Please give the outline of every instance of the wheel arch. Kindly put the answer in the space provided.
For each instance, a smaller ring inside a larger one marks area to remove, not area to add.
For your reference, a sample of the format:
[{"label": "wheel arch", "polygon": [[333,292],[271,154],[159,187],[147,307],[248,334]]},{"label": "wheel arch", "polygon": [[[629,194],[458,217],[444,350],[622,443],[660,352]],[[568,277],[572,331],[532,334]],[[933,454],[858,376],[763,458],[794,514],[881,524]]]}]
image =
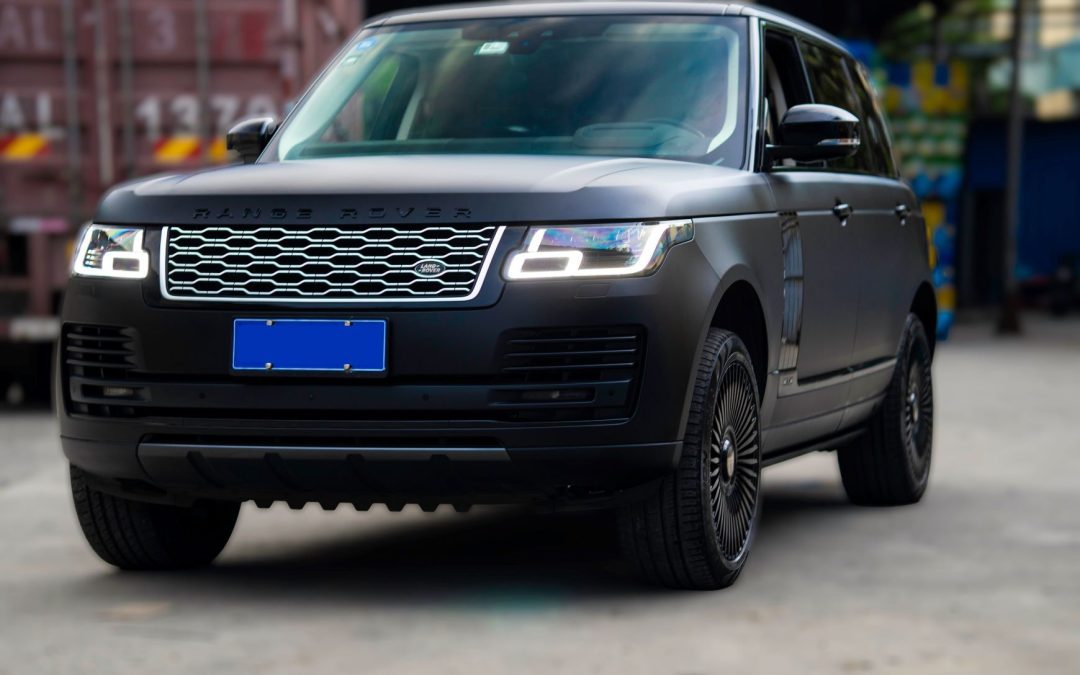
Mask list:
[{"label": "wheel arch", "polygon": [[729,331],[739,336],[747,347],[754,369],[760,398],[764,397],[768,377],[770,358],[768,325],[760,294],[755,285],[745,277],[739,276],[721,285],[721,290],[707,328],[716,328]]},{"label": "wheel arch", "polygon": [[935,351],[936,345],[938,312],[936,294],[932,285],[924,280],[918,288],[909,311],[918,317],[926,330],[928,340],[930,344],[931,354]]}]

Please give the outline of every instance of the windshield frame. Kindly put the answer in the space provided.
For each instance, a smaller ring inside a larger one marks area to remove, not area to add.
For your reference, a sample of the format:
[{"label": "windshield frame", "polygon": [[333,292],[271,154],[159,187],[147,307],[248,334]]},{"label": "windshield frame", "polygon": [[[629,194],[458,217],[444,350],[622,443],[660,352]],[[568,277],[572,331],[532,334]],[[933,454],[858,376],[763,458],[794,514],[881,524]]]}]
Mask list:
[{"label": "windshield frame", "polygon": [[[371,153],[332,155],[315,158],[287,158],[281,156],[281,144],[290,126],[319,89],[359,44],[372,36],[409,30],[438,29],[441,25],[498,20],[508,18],[521,19],[624,18],[643,22],[685,19],[725,25],[738,36],[736,68],[740,77],[737,92],[739,99],[733,107],[735,116],[734,129],[728,141],[739,136],[741,156],[736,158],[734,152],[723,152],[723,144],[705,155],[685,157],[664,155],[583,152],[577,153],[557,153],[566,156],[680,161],[704,165],[718,165],[734,169],[746,170],[752,164],[755,153],[756,126],[754,97],[757,86],[755,24],[753,17],[707,13],[663,12],[585,12],[561,11],[557,13],[532,14],[510,17],[478,15],[474,17],[433,18],[411,17],[408,21],[380,19],[363,27],[347,40],[292,106],[257,162],[261,164],[296,161],[310,161],[337,157],[352,158],[415,154],[419,157],[425,153]],[[444,152],[439,155],[474,154],[536,156],[551,156],[538,153],[450,153]]]}]

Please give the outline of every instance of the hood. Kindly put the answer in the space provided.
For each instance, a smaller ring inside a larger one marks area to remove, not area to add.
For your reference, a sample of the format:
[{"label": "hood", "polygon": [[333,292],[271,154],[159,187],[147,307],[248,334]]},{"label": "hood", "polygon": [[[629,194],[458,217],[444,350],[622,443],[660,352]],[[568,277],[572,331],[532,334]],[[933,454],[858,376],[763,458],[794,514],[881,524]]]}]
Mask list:
[{"label": "hood", "polygon": [[117,186],[103,199],[95,218],[97,222],[154,225],[203,223],[228,225],[290,223],[339,224],[453,222],[467,223],[564,222],[608,220],[643,220],[763,212],[771,209],[771,194],[761,177],[750,172],[677,161],[620,158],[484,155],[401,155],[309,160],[223,167],[193,173],[158,176]]}]

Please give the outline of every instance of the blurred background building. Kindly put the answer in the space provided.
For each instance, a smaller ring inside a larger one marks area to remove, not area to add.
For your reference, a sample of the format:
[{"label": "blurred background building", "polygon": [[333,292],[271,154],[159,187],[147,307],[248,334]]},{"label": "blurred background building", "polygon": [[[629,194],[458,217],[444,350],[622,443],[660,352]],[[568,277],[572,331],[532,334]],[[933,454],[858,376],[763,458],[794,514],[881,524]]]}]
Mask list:
[{"label": "blurred background building", "polygon": [[[348,0],[0,0],[0,403],[48,399],[51,343],[61,329],[55,317],[63,293],[74,234],[91,216],[95,202],[110,185],[142,174],[227,162],[223,133],[240,118],[282,114],[324,63],[366,17],[400,8],[439,3]],[[773,0],[764,2],[835,32],[871,68],[891,119],[896,147],[905,178],[922,198],[931,238],[943,331],[946,335],[957,311],[992,307],[1001,301],[1005,247],[1006,117],[1012,68],[1013,0],[845,0],[825,3]],[[1026,115],[1016,272],[1027,304],[1064,310],[1076,300],[1062,284],[1075,277],[1080,231],[1073,221],[1080,208],[1080,189],[1072,157],[1080,151],[1080,0],[1029,0],[1021,74]]]}]

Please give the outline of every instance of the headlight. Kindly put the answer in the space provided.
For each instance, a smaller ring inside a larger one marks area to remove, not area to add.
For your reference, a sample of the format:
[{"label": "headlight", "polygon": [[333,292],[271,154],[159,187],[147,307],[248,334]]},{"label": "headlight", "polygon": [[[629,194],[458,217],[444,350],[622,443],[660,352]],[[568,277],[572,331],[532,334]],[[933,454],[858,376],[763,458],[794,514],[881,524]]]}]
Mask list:
[{"label": "headlight", "polygon": [[526,236],[526,248],[514,253],[507,263],[506,278],[510,280],[636,276],[648,275],[658,268],[667,252],[673,246],[693,239],[693,221],[674,221],[621,225],[554,227],[532,227]]},{"label": "headlight", "polygon": [[72,272],[79,276],[85,276],[136,279],[146,278],[149,268],[149,255],[143,248],[144,232],[141,228],[92,225],[86,227],[82,234],[76,253]]}]

